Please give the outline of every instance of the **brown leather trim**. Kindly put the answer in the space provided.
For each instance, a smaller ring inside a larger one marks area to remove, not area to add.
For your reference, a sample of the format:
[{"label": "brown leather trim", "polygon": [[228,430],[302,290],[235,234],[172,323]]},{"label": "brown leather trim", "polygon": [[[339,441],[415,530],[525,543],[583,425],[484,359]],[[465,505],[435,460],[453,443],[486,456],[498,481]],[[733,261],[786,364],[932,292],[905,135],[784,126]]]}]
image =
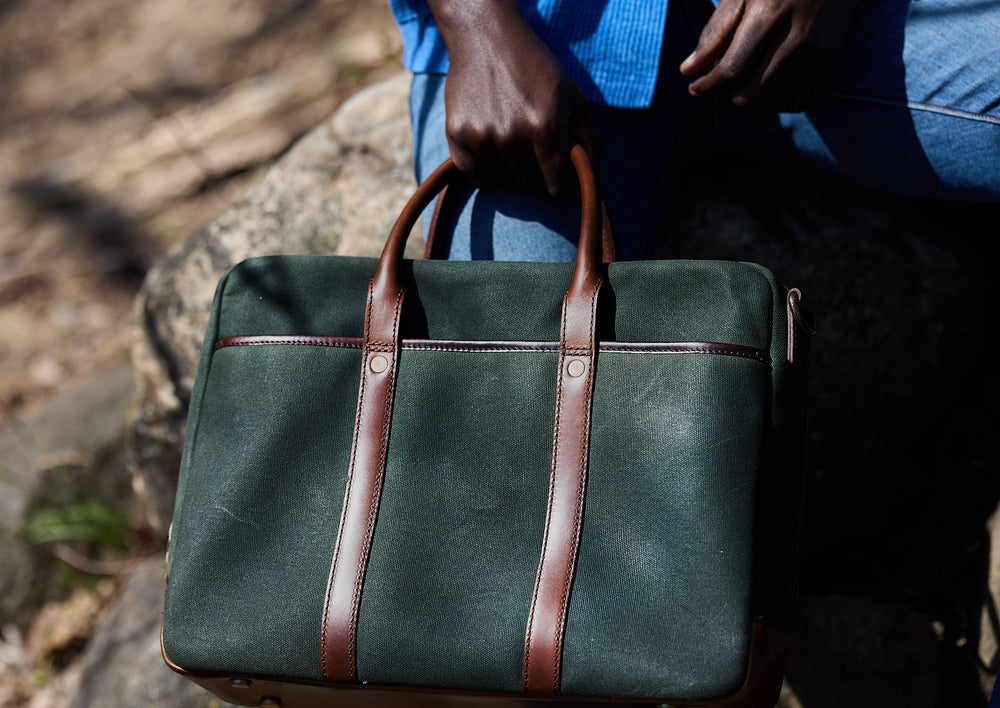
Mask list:
[{"label": "brown leather trim", "polygon": [[241,346],[288,345],[317,346],[360,349],[363,345],[363,339],[359,337],[348,337],[297,335],[244,335],[221,338],[215,343],[213,349],[217,351],[223,348]]},{"label": "brown leather trim", "polygon": [[564,300],[556,404],[553,454],[548,505],[541,555],[526,632],[522,680],[525,694],[558,694],[560,689],[562,652],[566,618],[580,540],[589,456],[589,438],[596,354],[595,345],[597,302],[602,281],[598,278],[575,278]]},{"label": "brown leather trim", "polygon": [[562,650],[566,619],[580,539],[588,468],[589,440],[596,354],[596,325],[598,297],[602,283],[600,236],[604,224],[598,186],[586,152],[577,146],[571,152],[571,159],[580,177],[582,212],[581,234],[573,276],[563,301],[552,465],[548,506],[541,554],[526,632],[522,681],[525,694],[556,695],[560,692]]},{"label": "brown leather trim", "polygon": [[[331,681],[356,682],[356,655],[357,623],[363,585],[377,516],[388,447],[396,373],[398,369],[398,328],[403,292],[398,291],[390,322],[373,323],[373,318],[381,314],[374,281],[369,287],[359,397],[351,457],[344,503],[325,601],[321,633],[321,669],[323,677]],[[371,332],[387,329],[391,332],[389,342],[371,340]],[[383,366],[374,365],[377,359]]]},{"label": "brown leather trim", "polygon": [[609,263],[617,261],[617,245],[615,232],[606,199],[601,194],[602,216],[602,262]]},{"label": "brown leather trim", "polygon": [[[671,702],[605,698],[582,700],[574,697],[554,696],[536,698],[461,691],[379,686],[335,685],[313,681],[290,681],[276,677],[188,672],[169,659],[163,646],[162,625],[160,636],[161,656],[171,670],[200,685],[226,701],[240,705],[259,706],[263,697],[280,698],[283,708],[325,708],[333,704],[347,708],[432,708],[439,705],[448,708],[525,708],[554,703],[562,708],[592,708],[611,705],[688,708],[773,708],[780,693],[782,676],[788,652],[789,639],[786,633],[763,620],[754,621],[747,678],[741,690],[729,698],[698,702]],[[234,679],[249,683],[244,687],[233,686]]]},{"label": "brown leather trim", "polygon": [[391,425],[392,409],[400,347],[399,324],[404,293],[400,271],[406,241],[422,211],[435,195],[458,174],[449,160],[445,162],[420,186],[405,206],[391,229],[367,291],[358,404],[344,503],[327,589],[321,629],[321,674],[325,680],[347,683],[357,681],[356,658],[357,622],[366,570],[378,512]]},{"label": "brown leather trim", "polygon": [[538,708],[543,705],[552,705],[553,700],[562,708],[597,708],[610,705],[627,705],[636,708],[661,708],[665,705],[682,708],[682,704],[664,704],[660,702],[608,700],[582,700],[571,698],[555,697],[542,699],[518,696],[389,687],[348,686],[313,682],[297,682],[251,677],[242,679],[250,683],[244,688],[234,687],[232,681],[236,676],[211,676],[188,673],[168,663],[171,668],[229,703],[247,706],[259,706],[265,697],[278,698],[282,708],[396,708]]},{"label": "brown leather trim", "polygon": [[454,219],[457,200],[455,196],[459,191],[459,184],[454,187],[445,186],[438,195],[435,204],[425,238],[424,259],[445,259],[447,255],[446,249],[450,244],[450,239],[437,237],[442,229],[450,229]]},{"label": "brown leather trim", "polygon": [[[741,345],[706,342],[649,343],[639,342],[603,342],[598,345],[598,352],[621,352],[647,354],[711,354],[747,358],[769,364],[769,356],[766,351]],[[559,351],[559,342],[462,340],[402,339],[401,349],[420,351],[475,352]],[[250,335],[227,337],[219,340],[214,346],[215,350],[236,346],[285,345],[313,346],[361,349],[364,341],[359,337],[311,336],[289,335]]]},{"label": "brown leather trim", "polygon": [[769,363],[770,357],[767,351],[742,345],[707,342],[646,343],[616,342],[601,342],[598,348],[599,352],[626,352],[648,354],[708,354],[730,356],[751,359],[764,363]]}]

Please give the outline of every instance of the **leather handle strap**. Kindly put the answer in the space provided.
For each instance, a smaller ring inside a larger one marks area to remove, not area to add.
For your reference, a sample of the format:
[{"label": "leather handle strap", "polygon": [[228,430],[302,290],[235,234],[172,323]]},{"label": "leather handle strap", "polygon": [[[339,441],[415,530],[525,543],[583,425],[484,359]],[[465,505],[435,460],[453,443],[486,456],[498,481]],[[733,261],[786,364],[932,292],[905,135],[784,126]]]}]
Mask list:
[{"label": "leather handle strap", "polygon": [[448,239],[444,238],[438,238],[437,234],[446,228],[443,224],[452,225],[454,219],[458,200],[456,196],[456,190],[447,185],[438,196],[435,205],[425,239],[425,245],[423,257],[427,260],[437,259],[442,260],[446,259],[449,246]]},{"label": "leather handle strap", "polygon": [[[437,198],[425,239],[425,246],[423,255],[424,259],[446,259],[450,240],[438,235],[450,228],[460,205],[460,198],[463,192],[462,184],[454,183],[445,186]],[[603,262],[608,263],[617,261],[617,246],[615,232],[610,217],[610,213],[603,195],[599,193],[602,212],[602,227],[601,242]],[[468,185],[464,185],[467,190]]]},{"label": "leather handle strap", "polygon": [[[321,674],[328,681],[351,683],[356,681],[357,622],[365,574],[377,517],[385,468],[400,346],[398,328],[404,291],[394,292],[395,302],[385,304],[374,280],[369,286],[362,354],[359,395],[346,490],[324,605],[321,640]],[[388,317],[388,322],[376,323],[390,328],[388,337],[376,338],[375,317]]]},{"label": "leather handle strap", "polygon": [[[447,187],[446,194],[454,192],[464,179],[449,157],[417,189],[402,211],[391,230],[381,255],[372,281],[373,285],[371,292],[377,302],[373,303],[373,339],[385,341],[391,331],[389,314],[397,296],[403,289],[400,274],[400,265],[403,260],[406,241],[422,212],[435,196]],[[616,252],[613,233],[592,166],[582,146],[576,144],[571,151],[571,161],[576,171],[581,189],[582,220],[574,282],[582,275],[581,269],[597,277],[602,259],[614,259]],[[439,206],[434,221],[437,231],[445,217],[447,206]],[[433,243],[425,252],[433,251]]]},{"label": "leather handle strap", "polygon": [[367,291],[358,403],[345,496],[324,604],[321,633],[321,673],[325,680],[352,684],[357,681],[356,664],[357,624],[361,597],[378,511],[385,468],[400,347],[399,322],[405,293],[399,272],[407,237],[423,208],[458,173],[448,162],[438,168],[410,199],[391,231]]},{"label": "leather handle strap", "polygon": [[[599,271],[600,251],[596,234],[588,233],[584,227],[572,282],[563,302],[553,450],[548,502],[541,554],[526,632],[522,680],[524,693],[546,695],[559,694],[563,639],[580,538],[589,454],[589,439],[596,357],[596,324],[598,296],[602,283]],[[595,182],[581,181],[585,225],[598,223],[600,206]],[[585,153],[581,150],[572,154],[578,171],[585,171],[589,164]]]},{"label": "leather handle strap", "polygon": [[[572,280],[563,302],[553,458],[548,509],[542,552],[526,637],[524,668],[524,689],[533,692],[558,692],[563,633],[579,538],[586,474],[595,355],[597,298],[601,283],[603,211],[593,170],[583,148],[576,145],[570,153],[581,184],[582,220],[577,258]],[[349,683],[357,682],[356,654],[358,614],[385,470],[401,339],[399,331],[400,315],[405,294],[400,271],[406,239],[423,209],[442,188],[457,179],[458,172],[449,160],[437,169],[416,191],[393,226],[368,288],[358,404],[347,485],[325,600],[321,639],[322,676],[329,681]]]}]

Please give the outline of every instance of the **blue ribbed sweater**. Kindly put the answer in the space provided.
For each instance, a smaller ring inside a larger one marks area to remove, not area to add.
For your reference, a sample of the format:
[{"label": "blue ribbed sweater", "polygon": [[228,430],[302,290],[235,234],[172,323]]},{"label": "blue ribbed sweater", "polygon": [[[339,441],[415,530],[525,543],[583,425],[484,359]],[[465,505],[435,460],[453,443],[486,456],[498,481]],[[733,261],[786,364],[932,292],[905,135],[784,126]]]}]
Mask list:
[{"label": "blue ribbed sweater", "polygon": [[[655,89],[667,10],[667,0],[520,0],[526,21],[549,47],[591,102],[626,108],[649,107]],[[440,73],[447,72],[448,60],[445,45],[424,0],[390,0],[404,43],[404,64],[410,71]]]}]

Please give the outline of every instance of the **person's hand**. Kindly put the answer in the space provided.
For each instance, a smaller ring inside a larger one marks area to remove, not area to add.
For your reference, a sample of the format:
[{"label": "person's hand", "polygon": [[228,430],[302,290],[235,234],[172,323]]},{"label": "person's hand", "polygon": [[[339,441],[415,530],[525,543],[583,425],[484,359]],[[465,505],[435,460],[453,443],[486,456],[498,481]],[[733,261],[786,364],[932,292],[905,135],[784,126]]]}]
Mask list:
[{"label": "person's hand", "polygon": [[680,71],[687,76],[700,76],[688,86],[693,95],[715,97],[733,104],[772,112],[804,110],[810,98],[835,69],[844,46],[854,7],[853,0],[721,0],[704,28],[695,51],[681,64]]},{"label": "person's hand", "polygon": [[445,88],[446,132],[450,151],[458,169],[478,186],[519,189],[556,195],[569,164],[568,157],[572,142],[580,142],[596,164],[600,157],[600,140],[584,95],[545,45],[524,22],[519,12],[503,12],[504,3],[492,3],[485,16],[472,9],[478,3],[462,0],[466,12],[458,18],[434,11],[449,51],[450,66]]}]

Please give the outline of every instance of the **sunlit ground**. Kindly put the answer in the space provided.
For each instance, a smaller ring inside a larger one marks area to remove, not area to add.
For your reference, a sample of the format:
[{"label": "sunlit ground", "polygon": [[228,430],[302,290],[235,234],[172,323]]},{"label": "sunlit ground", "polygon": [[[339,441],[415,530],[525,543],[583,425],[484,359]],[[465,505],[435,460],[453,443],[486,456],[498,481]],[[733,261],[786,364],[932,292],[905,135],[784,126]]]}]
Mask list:
[{"label": "sunlit ground", "polygon": [[0,3],[0,330],[0,423],[99,368],[122,362],[126,345],[129,303],[147,267],[174,243],[241,195],[260,169],[357,88],[398,67],[399,41],[387,5],[383,0],[226,0],[208,3],[185,0],[8,0]]},{"label": "sunlit ground", "polygon": [[162,549],[136,521],[134,498],[121,456],[121,437],[128,399],[132,303],[147,269],[193,230],[240,198],[273,160],[359,88],[399,69],[400,43],[385,0],[0,0],[0,708],[67,705],[80,655],[100,615],[140,557],[162,557]]}]

